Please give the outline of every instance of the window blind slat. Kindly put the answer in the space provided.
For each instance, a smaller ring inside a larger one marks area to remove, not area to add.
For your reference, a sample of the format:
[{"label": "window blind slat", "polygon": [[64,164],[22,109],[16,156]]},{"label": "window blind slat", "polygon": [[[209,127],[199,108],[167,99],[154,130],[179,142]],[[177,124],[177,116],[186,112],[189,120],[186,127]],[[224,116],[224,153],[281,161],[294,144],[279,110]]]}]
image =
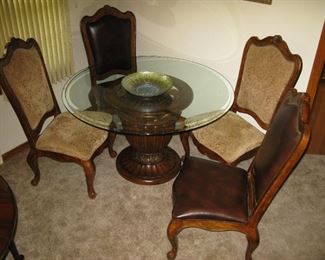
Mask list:
[{"label": "window blind slat", "polygon": [[23,36],[25,39],[28,35],[28,24],[25,7],[24,1],[18,1],[19,15],[20,13],[19,17],[21,18],[21,26],[23,34]]},{"label": "window blind slat", "polygon": [[68,14],[68,0],[0,0],[0,14],[1,18],[0,31],[0,46],[3,50],[6,43],[13,37],[25,39],[34,37],[39,44],[48,70],[50,79],[53,83],[71,75],[72,69],[72,55],[70,37]]},{"label": "window blind slat", "polygon": [[[63,49],[70,49],[71,51],[71,44],[69,34],[70,36],[70,28],[68,25],[68,9],[67,2],[64,0],[59,0],[61,4],[67,6],[60,13],[60,18],[63,19],[58,21],[60,21],[61,29],[61,38],[63,45]],[[71,59],[72,55],[63,56],[65,60],[65,71],[67,74],[71,74],[72,66],[70,65],[69,67],[69,64],[72,64]],[[68,39],[65,41],[63,41],[63,39]],[[64,27],[65,29],[65,30],[63,29]]]},{"label": "window blind slat", "polygon": [[52,73],[55,81],[58,77],[58,73],[57,69],[58,65],[57,56],[57,50],[53,47],[57,44],[55,44],[55,39],[57,36],[55,32],[54,27],[55,21],[54,23],[50,22],[54,20],[54,12],[52,0],[48,0],[47,7],[46,5],[47,20],[46,18],[48,26],[50,35],[51,35],[50,40],[50,48],[49,52],[51,53],[51,59],[53,62],[53,69]]},{"label": "window blind slat", "polygon": [[22,13],[21,15],[18,1],[20,0],[12,0],[13,8],[14,8],[14,12],[16,17],[15,22],[18,33],[20,35],[24,36],[24,34],[22,22]]}]

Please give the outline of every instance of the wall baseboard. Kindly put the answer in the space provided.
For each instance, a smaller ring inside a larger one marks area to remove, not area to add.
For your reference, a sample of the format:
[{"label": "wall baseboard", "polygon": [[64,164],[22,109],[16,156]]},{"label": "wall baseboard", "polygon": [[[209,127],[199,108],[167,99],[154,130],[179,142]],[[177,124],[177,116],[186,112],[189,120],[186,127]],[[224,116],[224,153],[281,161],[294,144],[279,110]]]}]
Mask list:
[{"label": "wall baseboard", "polygon": [[21,152],[26,150],[30,147],[29,146],[28,142],[26,142],[22,144],[3,154],[2,155],[3,162],[4,162],[9,159],[15,155],[16,155]]}]

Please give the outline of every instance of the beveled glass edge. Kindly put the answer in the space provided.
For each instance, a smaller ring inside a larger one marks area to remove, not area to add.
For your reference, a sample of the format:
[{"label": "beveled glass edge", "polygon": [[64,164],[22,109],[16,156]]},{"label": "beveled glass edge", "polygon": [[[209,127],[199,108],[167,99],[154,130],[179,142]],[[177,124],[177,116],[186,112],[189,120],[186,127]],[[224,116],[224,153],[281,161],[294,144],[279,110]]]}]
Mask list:
[{"label": "beveled glass edge", "polygon": [[[231,83],[230,82],[223,74],[212,68],[208,66],[198,62],[189,60],[184,58],[180,58],[167,56],[151,55],[139,55],[138,57],[137,55],[137,60],[140,59],[153,59],[157,58],[169,60],[179,60],[198,65],[214,73],[219,75],[226,84],[229,95],[230,93],[229,97],[228,102],[223,109],[229,109],[232,104],[234,100],[234,88],[233,88]],[[230,105],[228,104],[229,102],[230,104]]]},{"label": "beveled glass edge", "polygon": [[88,74],[90,73],[88,67],[85,68],[79,71],[70,78],[67,81],[64,85],[63,88],[61,95],[61,98],[64,105],[67,110],[73,114],[75,114],[73,113],[79,109],[80,108],[74,107],[75,111],[70,107],[73,107],[67,100],[68,95],[67,94],[68,92],[71,88],[72,84],[69,84],[73,81],[75,81],[75,79],[80,77],[84,75],[82,74]]},{"label": "beveled glass edge", "polygon": [[210,123],[216,120],[222,116],[228,110],[217,110],[213,111],[196,115],[185,120],[184,125],[185,123],[185,129],[188,130],[192,130],[194,129]]},{"label": "beveled glass edge", "polygon": [[[112,121],[113,117],[111,114],[103,112],[97,111],[84,111],[78,110],[80,111],[75,111],[74,115],[79,119],[85,122],[90,124],[107,130],[108,129],[110,128],[110,125]],[[91,113],[96,116],[90,116]]]},{"label": "beveled glass edge", "polygon": [[97,84],[99,84],[107,82],[116,80],[125,76],[126,75],[120,74],[115,74],[113,75],[112,75],[102,80],[97,80]]},{"label": "beveled glass edge", "polygon": [[[69,112],[74,116],[80,120],[95,127],[98,127],[107,130],[109,129],[109,125],[111,122],[111,120],[105,120],[105,122],[101,122],[91,117],[84,115],[86,114],[83,113],[88,111],[83,111],[78,108],[78,107],[74,106],[72,100],[69,104],[68,98],[69,100],[69,94],[68,94],[73,84],[69,84],[72,82],[77,80],[81,77],[83,77],[88,74],[90,74],[88,66],[75,74],[64,84],[62,92],[61,97],[63,104],[67,110]],[[112,117],[109,113],[108,116]]]},{"label": "beveled glass edge", "polygon": [[[210,123],[216,120],[226,113],[229,110],[233,103],[234,97],[234,91],[231,84],[227,78],[221,73],[209,67],[198,62],[189,60],[182,58],[171,57],[167,56],[147,55],[139,55],[136,59],[159,59],[172,60],[176,61],[178,60],[200,66],[207,70],[219,75],[224,82],[227,88],[228,92],[228,99],[224,106],[221,109],[193,116],[185,119],[184,123],[176,123],[173,133],[176,133],[186,131],[193,130],[202,126]],[[72,108],[73,106],[67,102],[66,97],[67,93],[71,87],[71,82],[77,79],[85,74],[89,74],[89,68],[87,67],[74,74],[64,85],[63,90],[61,95],[63,103],[67,110],[75,116],[86,123],[93,124],[98,127],[108,130],[114,131],[114,129],[110,129],[106,124],[100,123],[97,121],[81,115],[80,110],[76,107]],[[205,115],[210,114],[208,117],[204,117],[201,119],[197,119]],[[118,78],[124,76],[119,74],[115,77]],[[108,81],[106,79],[100,82]],[[185,125],[182,128],[181,125]],[[162,133],[166,135],[166,132]],[[123,130],[120,132],[123,133]]]},{"label": "beveled glass edge", "polygon": [[[208,66],[195,61],[187,60],[188,59],[167,56],[149,55],[139,55],[136,59],[148,59],[146,60],[155,59],[159,59],[172,60],[176,61],[178,60],[200,66],[207,70],[211,71],[216,74],[218,74],[225,84],[227,88],[228,92],[228,99],[225,104],[221,109],[200,114],[187,118],[186,118],[184,122],[180,122],[176,123],[175,133],[178,132],[193,130],[202,126],[210,123],[218,119],[222,116],[229,110],[233,103],[234,99],[234,90],[229,80],[220,72],[215,70]],[[202,119],[198,119],[202,117]]]},{"label": "beveled glass edge", "polygon": [[170,60],[179,60],[198,65],[221,76],[224,81],[228,83],[227,84],[231,89],[233,92],[234,90],[231,83],[229,81],[223,74],[216,70],[208,66],[203,64],[196,61],[189,60],[184,58],[172,57],[168,56],[150,55],[139,55],[138,57],[137,55],[137,60],[140,59],[154,59],[156,58]]}]

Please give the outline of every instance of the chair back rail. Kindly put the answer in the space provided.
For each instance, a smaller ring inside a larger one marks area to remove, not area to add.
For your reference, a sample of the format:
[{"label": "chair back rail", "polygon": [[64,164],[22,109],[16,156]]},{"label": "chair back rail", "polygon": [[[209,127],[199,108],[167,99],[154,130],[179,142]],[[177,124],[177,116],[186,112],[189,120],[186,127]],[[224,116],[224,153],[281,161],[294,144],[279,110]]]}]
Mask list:
[{"label": "chair back rail", "polygon": [[275,110],[277,106],[285,96],[289,89],[294,88],[302,69],[302,61],[299,55],[291,53],[288,46],[281,36],[277,35],[267,37],[261,40],[255,36],[250,38],[247,42],[244,48],[240,69],[236,86],[234,104],[232,110],[246,113],[252,116],[262,128],[266,129],[270,123]]},{"label": "chair back rail", "polygon": [[36,41],[30,37],[26,42],[16,38],[12,38],[6,50],[5,56],[0,61],[0,79],[1,85],[15,112],[31,145],[35,147],[36,141],[46,119],[52,116],[59,114],[60,110],[52,88],[41,51]]}]

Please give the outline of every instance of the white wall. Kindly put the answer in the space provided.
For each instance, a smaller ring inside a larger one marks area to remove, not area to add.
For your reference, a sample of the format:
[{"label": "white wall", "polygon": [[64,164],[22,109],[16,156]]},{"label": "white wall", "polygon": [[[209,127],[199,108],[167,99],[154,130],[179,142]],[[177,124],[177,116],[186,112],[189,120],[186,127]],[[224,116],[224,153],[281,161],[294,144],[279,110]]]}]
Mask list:
[{"label": "white wall", "polygon": [[[87,61],[80,33],[79,22],[83,15],[91,15],[98,9],[106,4],[114,6],[123,11],[131,10],[135,15],[137,20],[137,55],[160,55],[173,56],[192,60],[210,66],[225,75],[234,86],[236,81],[243,47],[248,38],[253,35],[263,38],[270,35],[280,34],[289,46],[291,51],[300,55],[303,61],[303,69],[296,87],[300,90],[305,90],[307,86],[311,69],[325,16],[325,0],[273,0],[272,6],[241,0],[116,0],[69,0],[72,40],[75,72],[87,66]],[[0,100],[0,151],[4,153],[12,149],[26,140],[19,124],[8,102],[1,95]],[[64,82],[54,86],[60,104],[62,104],[60,93]]]}]

